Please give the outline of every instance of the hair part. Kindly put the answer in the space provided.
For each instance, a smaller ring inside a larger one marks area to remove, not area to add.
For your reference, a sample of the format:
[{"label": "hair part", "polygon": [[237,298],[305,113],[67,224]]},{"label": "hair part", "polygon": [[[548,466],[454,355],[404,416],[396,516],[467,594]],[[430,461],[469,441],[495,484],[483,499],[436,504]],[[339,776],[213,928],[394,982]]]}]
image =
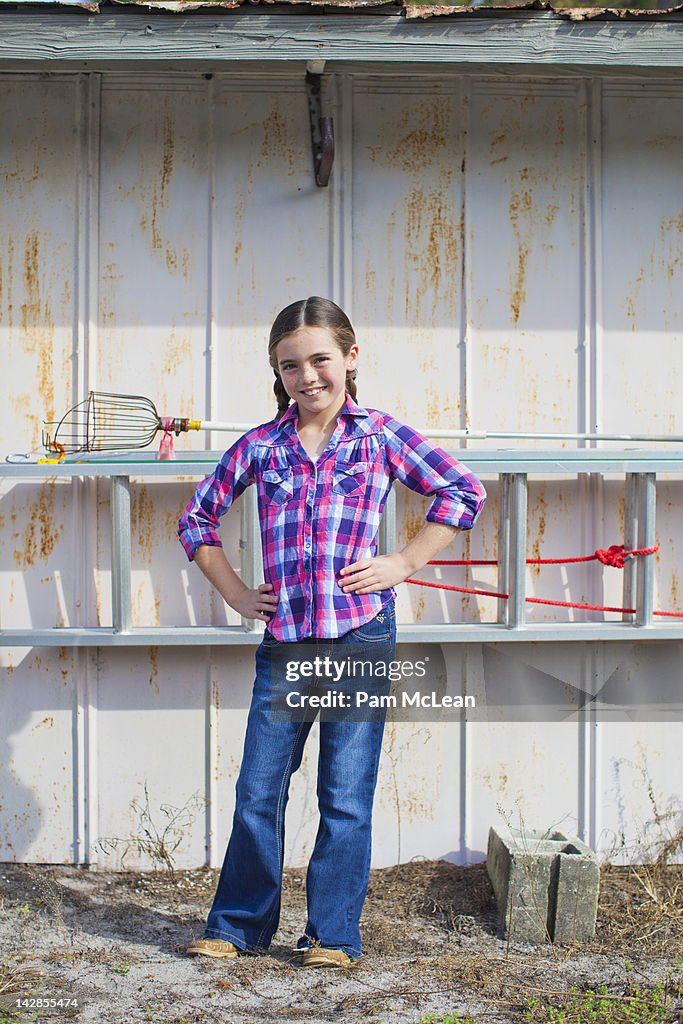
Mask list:
[{"label": "hair part", "polygon": [[[331,300],[317,296],[313,296],[291,303],[278,314],[271,328],[268,345],[269,361],[275,375],[273,390],[278,404],[278,415],[284,414],[290,404],[291,400],[285,389],[277,367],[276,348],[279,342],[285,337],[304,327],[319,327],[328,330],[344,356],[348,355],[356,341],[355,333],[348,318],[342,309]],[[356,370],[347,370],[345,386],[346,390],[355,401],[357,397],[356,379]]]}]

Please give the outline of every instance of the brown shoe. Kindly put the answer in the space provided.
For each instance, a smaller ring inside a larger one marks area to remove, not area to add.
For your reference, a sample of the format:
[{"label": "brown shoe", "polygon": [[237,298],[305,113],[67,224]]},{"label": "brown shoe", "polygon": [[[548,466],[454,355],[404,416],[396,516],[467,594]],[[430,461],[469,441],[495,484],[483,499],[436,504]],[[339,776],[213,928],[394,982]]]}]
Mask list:
[{"label": "brown shoe", "polygon": [[187,954],[193,956],[205,956],[215,958],[225,958],[234,959],[238,957],[239,949],[232,943],[228,941],[219,939],[204,938],[192,941],[186,949]]},{"label": "brown shoe", "polygon": [[353,966],[355,960],[340,949],[315,946],[303,951],[301,966],[305,968],[347,968]]}]

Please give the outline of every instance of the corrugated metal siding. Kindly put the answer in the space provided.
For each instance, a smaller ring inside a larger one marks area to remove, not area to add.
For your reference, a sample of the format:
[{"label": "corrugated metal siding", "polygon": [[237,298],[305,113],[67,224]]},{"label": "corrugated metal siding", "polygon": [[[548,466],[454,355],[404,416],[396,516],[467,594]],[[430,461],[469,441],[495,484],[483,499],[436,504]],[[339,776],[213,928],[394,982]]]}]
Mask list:
[{"label": "corrugated metal siding", "polygon": [[[269,322],[281,306],[306,293],[332,294],[350,310],[361,344],[360,400],[414,422],[449,427],[683,430],[675,356],[680,330],[681,213],[679,195],[683,94],[677,85],[528,82],[452,77],[419,80],[336,77],[329,85],[338,153],[329,190],[313,183],[304,84],[292,76],[241,78],[11,75],[0,78],[0,112],[3,128],[2,351],[10,371],[2,377],[2,452],[24,451],[39,442],[41,417],[61,412],[88,388],[149,393],[163,413],[262,421],[273,413],[265,346]],[[174,651],[154,648],[137,651],[2,650],[0,761],[0,859],[86,860],[98,838],[135,836],[146,785],[156,823],[164,826],[163,805],[191,809],[177,863],[219,862],[228,828],[253,668],[249,650]],[[677,727],[648,724],[406,723],[389,727],[377,806],[376,864],[416,855],[476,857],[484,850],[488,825],[521,814],[532,828],[559,823],[605,848],[615,836],[633,837],[648,814],[646,774],[663,803],[677,799]],[[58,482],[8,487],[2,498],[0,622],[7,627],[109,622],[109,510],[106,484]],[[226,613],[176,546],[175,521],[194,484],[141,480],[132,485],[134,624],[225,623]],[[622,644],[508,647],[454,646],[444,652],[449,687],[515,672],[538,678],[634,678],[642,687],[670,655]],[[567,479],[530,482],[529,554],[583,554],[622,538],[624,485]],[[583,600],[620,601],[620,576],[585,567],[529,569],[529,594]],[[400,589],[400,621],[473,621],[495,618],[495,601],[406,587]],[[659,493],[658,606],[673,607],[678,599],[681,484],[672,478]],[[287,854],[290,864],[302,861],[315,837],[313,748],[293,788]],[[496,486],[488,512],[474,535],[460,538],[451,556],[495,557]],[[401,492],[399,510],[401,541],[418,531],[425,503]],[[223,531],[229,555],[238,563],[238,511],[229,513]],[[532,622],[585,614],[534,608]],[[495,583],[491,570],[475,569],[474,586]]]}]

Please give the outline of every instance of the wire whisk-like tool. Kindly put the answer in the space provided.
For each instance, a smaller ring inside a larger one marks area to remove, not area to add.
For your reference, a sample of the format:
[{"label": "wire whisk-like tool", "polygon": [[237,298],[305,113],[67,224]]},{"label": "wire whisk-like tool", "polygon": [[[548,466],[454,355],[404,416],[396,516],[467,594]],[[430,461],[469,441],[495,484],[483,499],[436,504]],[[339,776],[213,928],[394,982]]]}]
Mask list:
[{"label": "wire whisk-like tool", "polygon": [[151,399],[144,396],[116,394],[91,391],[86,399],[70,408],[60,420],[46,423],[42,438],[43,447],[50,453],[58,455],[141,449],[151,444],[159,431],[172,432],[176,435],[192,430],[243,431],[244,425],[176,417],[161,417]]}]

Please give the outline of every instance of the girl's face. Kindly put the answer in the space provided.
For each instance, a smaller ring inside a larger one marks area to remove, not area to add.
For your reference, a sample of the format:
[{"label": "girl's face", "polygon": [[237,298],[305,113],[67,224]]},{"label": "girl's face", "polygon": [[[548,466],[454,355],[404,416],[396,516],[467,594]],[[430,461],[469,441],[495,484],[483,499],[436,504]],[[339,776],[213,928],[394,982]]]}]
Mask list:
[{"label": "girl's face", "polygon": [[337,414],[344,404],[346,372],[356,366],[358,346],[354,344],[347,356],[343,354],[333,335],[326,327],[303,327],[282,338],[276,346],[277,367],[286,391],[290,398],[298,404],[300,414],[304,412],[304,419],[315,417],[321,414]]}]

